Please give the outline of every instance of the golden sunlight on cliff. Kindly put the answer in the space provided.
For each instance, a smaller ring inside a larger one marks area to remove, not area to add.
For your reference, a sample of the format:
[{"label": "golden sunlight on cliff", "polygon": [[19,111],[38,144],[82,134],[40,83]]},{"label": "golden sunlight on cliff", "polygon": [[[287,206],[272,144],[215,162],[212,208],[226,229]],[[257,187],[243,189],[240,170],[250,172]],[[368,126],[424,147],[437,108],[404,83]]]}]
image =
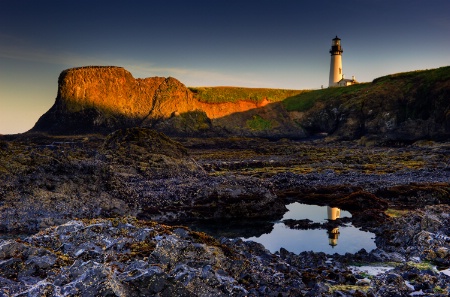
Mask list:
[{"label": "golden sunlight on cliff", "polygon": [[154,77],[142,79],[135,79],[126,69],[119,67],[84,67],[69,69],[62,72],[59,79],[59,84],[57,102],[63,105],[70,113],[93,108],[110,113],[123,115],[132,118],[143,119],[149,116],[159,118],[166,118],[176,114],[197,110],[203,110],[209,118],[213,119],[229,115],[233,113],[246,111],[252,109],[262,107],[270,103],[267,99],[257,102],[249,100],[240,100],[236,102],[212,103],[199,102],[188,88],[174,78]]}]

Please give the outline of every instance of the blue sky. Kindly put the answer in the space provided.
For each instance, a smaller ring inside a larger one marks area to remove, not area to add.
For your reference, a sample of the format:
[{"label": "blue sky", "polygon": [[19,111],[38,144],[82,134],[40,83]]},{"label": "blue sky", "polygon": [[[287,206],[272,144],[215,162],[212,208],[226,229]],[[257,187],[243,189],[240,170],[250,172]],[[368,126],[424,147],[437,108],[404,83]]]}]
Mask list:
[{"label": "blue sky", "polygon": [[370,81],[379,76],[406,71],[435,68],[450,65],[450,0],[355,0],[337,1],[263,0],[153,1],[79,0],[75,1],[55,0],[0,0],[0,134],[19,133],[29,130],[41,115],[53,105],[57,91],[57,79],[60,72],[67,68],[90,65],[113,65],[125,67],[134,77],[173,76],[188,86],[233,86],[301,89],[315,89],[328,84],[331,39],[338,35],[342,40],[343,52],[343,70],[347,77],[354,75],[360,81]]}]

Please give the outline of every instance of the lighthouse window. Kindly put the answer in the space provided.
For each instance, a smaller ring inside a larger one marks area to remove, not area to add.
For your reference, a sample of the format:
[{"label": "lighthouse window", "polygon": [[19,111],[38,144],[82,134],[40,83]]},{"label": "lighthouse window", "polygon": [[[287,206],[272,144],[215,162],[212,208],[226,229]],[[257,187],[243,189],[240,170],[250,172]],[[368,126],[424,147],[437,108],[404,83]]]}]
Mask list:
[{"label": "lighthouse window", "polygon": [[343,69],[339,68],[339,74],[342,74],[342,70]]}]

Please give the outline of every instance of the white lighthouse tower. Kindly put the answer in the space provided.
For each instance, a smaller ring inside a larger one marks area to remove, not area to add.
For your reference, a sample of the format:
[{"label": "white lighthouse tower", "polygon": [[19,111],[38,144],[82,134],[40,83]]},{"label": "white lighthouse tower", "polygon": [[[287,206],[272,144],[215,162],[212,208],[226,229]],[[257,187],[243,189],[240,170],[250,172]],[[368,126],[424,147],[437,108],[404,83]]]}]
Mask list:
[{"label": "white lighthouse tower", "polygon": [[332,46],[330,51],[331,57],[330,71],[329,78],[329,87],[332,87],[339,86],[339,80],[340,82],[342,78],[343,80],[342,63],[342,56],[343,50],[341,46],[341,39],[336,36],[332,41]]}]

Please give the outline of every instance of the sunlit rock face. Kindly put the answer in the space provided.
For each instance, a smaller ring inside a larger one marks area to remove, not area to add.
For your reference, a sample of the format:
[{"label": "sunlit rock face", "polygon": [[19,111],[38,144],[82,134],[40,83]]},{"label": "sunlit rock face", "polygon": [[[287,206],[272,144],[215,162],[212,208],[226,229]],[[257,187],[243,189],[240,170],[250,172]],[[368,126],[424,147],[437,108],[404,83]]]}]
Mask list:
[{"label": "sunlit rock face", "polygon": [[[202,112],[206,117],[207,130],[209,127],[209,120],[227,116],[233,113],[246,111],[267,105],[266,101],[260,103],[243,100],[236,102],[210,104],[198,101],[186,86],[174,78],[154,77],[139,79],[134,78],[130,72],[121,67],[109,66],[89,66],[64,70],[59,76],[57,97],[51,109],[39,119],[32,131],[37,132],[46,132],[54,134],[72,134],[98,132],[105,133],[121,128],[140,126],[152,126],[156,123],[181,115]],[[180,117],[176,123],[169,122],[161,126],[161,130],[168,132],[174,131],[186,134],[186,131],[177,131],[189,127],[191,133],[201,132],[205,129],[203,121],[189,124],[189,118]]]},{"label": "sunlit rock face", "polygon": [[139,125],[146,121],[170,117],[174,113],[182,113],[195,110],[196,106],[191,92],[180,82],[174,78],[154,77],[142,79],[135,79],[126,69],[119,67],[106,67],[95,66],[68,69],[61,73],[58,80],[58,93],[55,103],[51,109],[41,117],[32,131],[44,131],[52,133],[67,133],[102,132],[119,128]]},{"label": "sunlit rock face", "polygon": [[61,73],[58,82],[58,95],[55,103],[65,107],[68,112],[77,112],[93,108],[114,113],[120,113],[135,118],[144,118],[149,112],[153,103],[153,98],[160,85],[165,81],[165,78],[158,77],[143,79],[136,79],[132,77],[131,73],[120,67],[84,67],[65,70]]}]

